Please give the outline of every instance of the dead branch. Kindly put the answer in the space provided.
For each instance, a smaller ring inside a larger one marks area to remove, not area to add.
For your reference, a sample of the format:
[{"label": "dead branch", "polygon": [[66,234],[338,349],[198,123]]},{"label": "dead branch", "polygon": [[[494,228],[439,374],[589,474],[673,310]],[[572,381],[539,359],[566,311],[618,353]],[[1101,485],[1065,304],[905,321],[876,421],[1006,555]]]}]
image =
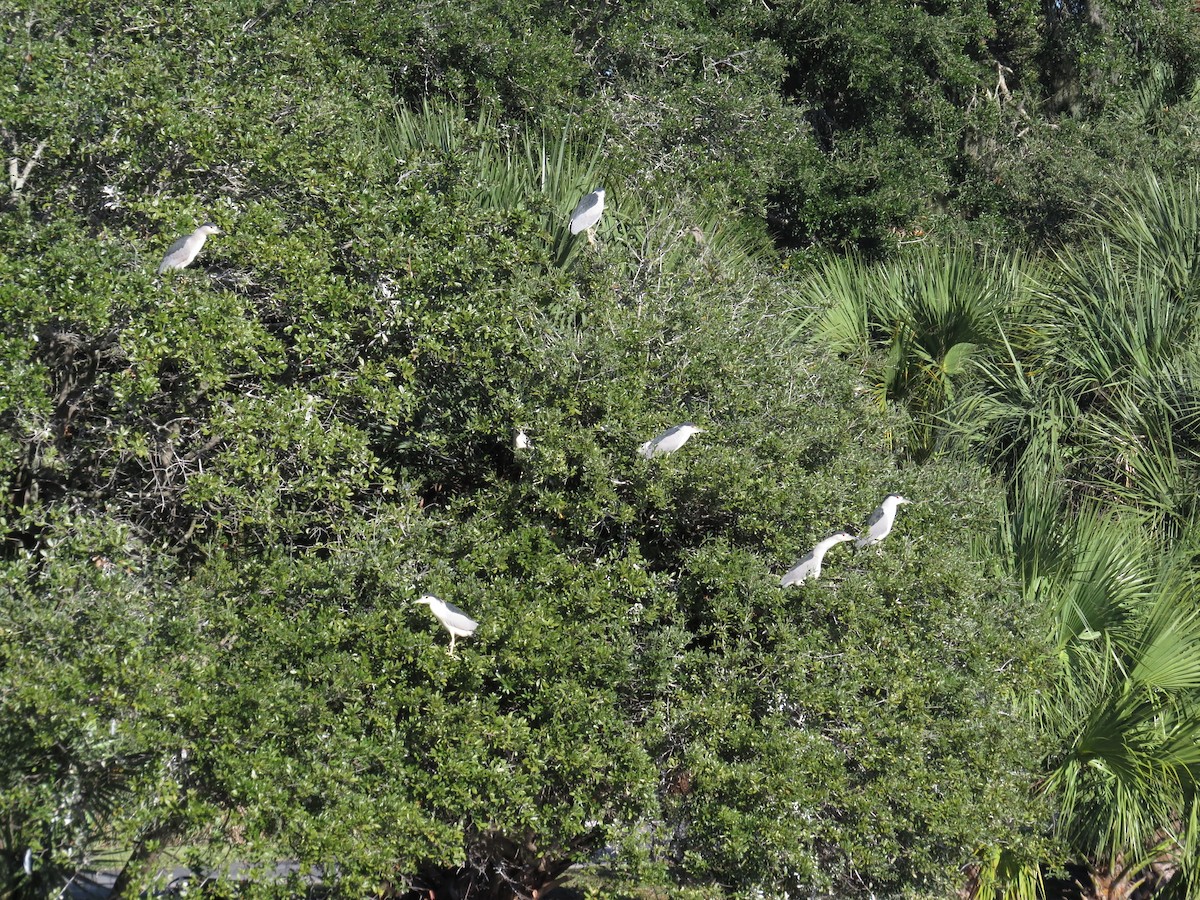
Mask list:
[{"label": "dead branch", "polygon": [[15,196],[21,192],[34,166],[38,161],[47,145],[47,141],[43,140],[37,145],[32,156],[26,161],[23,170],[20,165],[20,159],[14,155],[9,161],[9,174],[10,192]]}]

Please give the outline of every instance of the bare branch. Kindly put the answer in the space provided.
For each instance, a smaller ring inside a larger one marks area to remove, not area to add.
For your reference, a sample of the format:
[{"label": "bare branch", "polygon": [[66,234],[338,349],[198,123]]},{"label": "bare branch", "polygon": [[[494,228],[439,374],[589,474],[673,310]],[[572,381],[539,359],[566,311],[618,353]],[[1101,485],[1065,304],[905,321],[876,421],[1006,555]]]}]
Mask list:
[{"label": "bare branch", "polygon": [[13,195],[18,195],[23,188],[34,166],[47,146],[47,142],[43,139],[37,146],[33,154],[25,164],[23,170],[20,167],[20,159],[14,155],[9,162],[9,176],[10,190]]}]

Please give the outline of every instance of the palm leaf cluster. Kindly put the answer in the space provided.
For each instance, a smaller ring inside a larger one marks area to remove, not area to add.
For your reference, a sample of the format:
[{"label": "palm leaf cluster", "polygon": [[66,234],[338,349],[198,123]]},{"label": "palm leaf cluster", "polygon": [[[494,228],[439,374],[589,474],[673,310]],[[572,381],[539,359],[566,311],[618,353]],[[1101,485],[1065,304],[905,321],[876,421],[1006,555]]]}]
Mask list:
[{"label": "palm leaf cluster", "polygon": [[420,163],[436,157],[440,172],[453,172],[453,183],[442,187],[460,192],[480,209],[502,213],[521,211],[537,219],[555,264],[563,269],[577,265],[587,241],[568,232],[569,214],[582,196],[598,187],[606,187],[606,210],[597,229],[601,242],[612,241],[621,246],[628,271],[620,273],[638,285],[650,285],[657,279],[695,267],[697,254],[708,276],[728,278],[750,273],[770,243],[761,231],[694,196],[666,196],[660,191],[623,190],[625,178],[606,155],[603,135],[590,134],[584,127],[567,125],[555,135],[543,127],[501,126],[497,112],[486,108],[472,120],[461,107],[426,103],[419,111],[401,107],[377,132],[380,151],[413,166],[410,172],[428,173]]},{"label": "palm leaf cluster", "polygon": [[[1200,614],[1194,599],[1198,579],[1190,544],[1166,554],[1137,520],[1091,505],[1078,511],[1048,490],[1010,518],[1005,534],[1014,576],[1029,601],[1045,609],[1052,646],[1048,661],[1056,674],[1049,693],[1029,699],[1028,707],[1050,749],[1044,761],[1044,776],[1036,786],[1056,812],[1055,830],[1071,855],[1089,861],[1095,896],[1115,897],[1142,881],[1163,882],[1176,866],[1183,867],[1174,889],[1185,891],[1193,876],[1195,829],[1195,787],[1200,757]],[[1038,860],[1014,866],[1003,875],[1012,896],[1038,897]],[[993,875],[1002,857],[994,856]]]},{"label": "palm leaf cluster", "polygon": [[554,138],[544,129],[519,129],[508,135],[500,129],[497,111],[486,107],[472,121],[461,107],[426,102],[419,111],[398,107],[392,120],[379,127],[378,142],[382,151],[415,168],[409,171],[429,174],[420,164],[432,157],[444,164],[440,169],[454,180],[441,187],[461,193],[480,209],[501,212],[524,209],[540,221],[557,264],[565,267],[575,259],[582,241],[575,240],[567,228],[569,212],[583,195],[600,185],[606,175],[599,140],[584,152],[578,152],[586,143],[567,126]]},{"label": "palm leaf cluster", "polygon": [[1054,637],[1057,689],[1031,704],[1051,747],[1040,788],[1059,811],[1055,829],[1073,856],[1087,860],[1095,896],[1127,896],[1141,881],[1186,895],[1193,885],[1196,843],[1195,787],[1200,759],[1200,607],[1196,602],[1195,545],[1198,479],[1196,425],[1200,404],[1195,259],[1200,230],[1200,183],[1195,178],[1167,186],[1149,177],[1140,188],[1109,197],[1094,217],[1095,241],[1090,252],[1058,255],[1032,293],[1024,326],[1010,327],[1011,343],[982,366],[977,392],[961,405],[958,422],[1009,481],[1013,510],[1008,547],[1014,570],[1029,599],[1047,610]]},{"label": "palm leaf cluster", "polygon": [[925,459],[935,450],[945,412],[956,399],[955,385],[971,370],[973,362],[1003,341],[999,323],[1010,301],[1029,277],[1029,265],[1019,256],[993,257],[981,265],[973,248],[921,245],[885,264],[873,265],[860,258],[832,258],[802,285],[797,304],[795,336],[842,354],[861,358],[869,375],[870,392],[881,407],[891,402],[904,404],[914,419],[905,444],[914,458]]},{"label": "palm leaf cluster", "polygon": [[1150,177],[1139,192],[1127,191],[1109,199],[1094,221],[1096,239],[1091,252],[1058,255],[1022,304],[1025,315],[1008,326],[1004,353],[992,355],[981,368],[978,389],[956,410],[956,421],[977,449],[1023,490],[1057,480],[1072,483],[1075,498],[1088,496],[1135,516],[1164,537],[1177,537],[1195,518],[1200,475],[1200,359],[1197,355],[1200,320],[1195,273],[1200,227],[1200,182],[1196,179],[1166,188]]},{"label": "palm leaf cluster", "polygon": [[[1053,811],[1048,835],[1058,842],[1064,859],[1084,865],[1094,897],[1126,897],[1141,883],[1186,897],[1194,884],[1197,843],[1196,777],[1200,772],[1200,620],[1195,567],[1200,467],[1200,177],[1168,182],[1152,178],[1104,199],[1092,215],[1089,249],[1064,251],[1040,263],[1017,257],[979,259],[969,248],[922,247],[875,267],[854,259],[830,261],[801,286],[796,336],[860,361],[875,400],[907,405],[914,421],[905,448],[918,460],[939,449],[965,448],[990,464],[1008,486],[1008,514],[1001,542],[1013,578],[1030,604],[1044,611],[1053,689],[1028,699],[1028,711],[1044,734],[1046,751],[1037,790]],[[1045,895],[1044,870],[1053,850],[1038,855],[993,848],[983,850],[976,894],[1028,898]]]}]

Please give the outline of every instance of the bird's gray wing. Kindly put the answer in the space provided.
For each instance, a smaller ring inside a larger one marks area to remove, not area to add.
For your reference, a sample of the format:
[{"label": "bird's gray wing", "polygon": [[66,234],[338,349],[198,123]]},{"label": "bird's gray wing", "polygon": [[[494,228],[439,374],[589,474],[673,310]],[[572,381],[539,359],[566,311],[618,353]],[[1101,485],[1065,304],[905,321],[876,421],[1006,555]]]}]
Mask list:
[{"label": "bird's gray wing", "polygon": [[589,210],[595,207],[599,202],[599,196],[594,192],[582,198],[572,213],[570,217],[573,220],[577,219]]},{"label": "bird's gray wing", "polygon": [[164,255],[157,272],[160,274],[168,267],[173,267],[178,268],[181,261],[186,255],[186,249],[192,235],[185,235],[175,240],[170,246]]},{"label": "bird's gray wing", "polygon": [[811,565],[815,555],[815,551],[811,551],[791,567],[781,580],[781,585],[785,587],[794,582],[801,576],[807,577],[807,571]]},{"label": "bird's gray wing", "polygon": [[463,628],[475,628],[479,624],[462,610],[449,602],[445,602],[446,610],[451,614],[464,620],[463,622],[456,622],[455,624]]},{"label": "bird's gray wing", "polygon": [[873,511],[867,521],[867,526],[869,528],[880,522],[884,515],[884,507],[881,505]]},{"label": "bird's gray wing", "polygon": [[163,259],[164,263],[172,260],[172,258],[181,252],[185,247],[191,235],[185,235],[176,239],[168,248],[164,254]]}]

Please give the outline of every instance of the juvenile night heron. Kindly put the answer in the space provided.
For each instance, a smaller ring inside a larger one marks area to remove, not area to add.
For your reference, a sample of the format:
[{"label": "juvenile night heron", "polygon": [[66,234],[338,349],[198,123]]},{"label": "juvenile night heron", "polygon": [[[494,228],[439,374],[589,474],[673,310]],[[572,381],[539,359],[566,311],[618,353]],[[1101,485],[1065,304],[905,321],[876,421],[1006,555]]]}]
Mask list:
[{"label": "juvenile night heron", "polygon": [[673,453],[682,447],[693,435],[705,431],[690,422],[686,422],[668,429],[653,439],[641,445],[638,452],[642,457],[649,459],[657,455]]},{"label": "juvenile night heron", "polygon": [[582,231],[588,230],[589,243],[593,240],[591,229],[597,224],[604,210],[605,191],[600,188],[583,197],[571,214],[570,219],[570,231],[571,235],[577,235]]},{"label": "juvenile night heron", "polygon": [[869,518],[867,524],[867,532],[856,540],[856,548],[860,549],[877,544],[889,534],[894,524],[899,505],[913,502],[897,494],[892,493],[887,496]]},{"label": "juvenile night heron", "polygon": [[822,540],[815,545],[812,550],[785,574],[781,580],[781,587],[803,584],[808,578],[819,579],[823,558],[828,550],[839,543],[854,540],[854,536],[846,532],[837,532]]},{"label": "juvenile night heron", "polygon": [[185,268],[192,263],[200,252],[209,236],[222,234],[221,230],[214,224],[209,223],[201,226],[190,234],[181,237],[171,244],[157,270],[160,275],[169,270],[176,270]]},{"label": "juvenile night heron", "polygon": [[432,595],[426,595],[413,602],[428,605],[435,616],[451,635],[450,655],[454,654],[455,641],[459,637],[470,637],[478,627],[478,623],[465,614],[461,609]]}]

